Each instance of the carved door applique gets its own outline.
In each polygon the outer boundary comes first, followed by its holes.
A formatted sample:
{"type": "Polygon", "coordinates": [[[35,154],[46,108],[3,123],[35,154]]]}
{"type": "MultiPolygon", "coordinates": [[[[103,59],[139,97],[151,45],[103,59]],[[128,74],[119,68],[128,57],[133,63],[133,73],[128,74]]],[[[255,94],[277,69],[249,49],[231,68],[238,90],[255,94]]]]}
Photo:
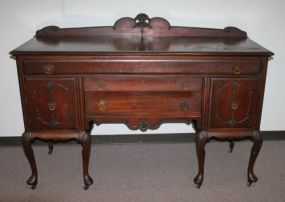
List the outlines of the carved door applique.
{"type": "Polygon", "coordinates": [[[32,79],[26,81],[27,85],[28,97],[27,101],[30,115],[31,119],[28,125],[33,129],[68,129],[77,128],[76,107],[75,94],[75,83],[74,79],[65,79],[49,80],[51,79],[41,80],[32,79]]]}
{"type": "Polygon", "coordinates": [[[217,127],[229,127],[227,128],[236,127],[254,127],[254,115],[256,111],[256,107],[258,91],[258,79],[213,79],[212,83],[211,104],[211,110],[210,127],[214,128],[217,127]]]}

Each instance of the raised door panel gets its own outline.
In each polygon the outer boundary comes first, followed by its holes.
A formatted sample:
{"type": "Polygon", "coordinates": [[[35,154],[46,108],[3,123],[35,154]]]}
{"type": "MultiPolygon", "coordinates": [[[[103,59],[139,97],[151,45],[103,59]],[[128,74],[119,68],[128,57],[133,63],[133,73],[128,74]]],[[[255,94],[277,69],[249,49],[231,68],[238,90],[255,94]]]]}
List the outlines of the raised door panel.
{"type": "Polygon", "coordinates": [[[234,79],[230,78],[220,79],[212,79],[211,96],[210,114],[209,127],[212,128],[251,128],[255,127],[255,116],[257,108],[258,87],[259,79],[234,79]]]}
{"type": "Polygon", "coordinates": [[[29,113],[29,130],[48,129],[74,129],[78,128],[78,123],[76,93],[75,79],[62,79],[26,79],[27,97],[27,102],[29,113]]]}

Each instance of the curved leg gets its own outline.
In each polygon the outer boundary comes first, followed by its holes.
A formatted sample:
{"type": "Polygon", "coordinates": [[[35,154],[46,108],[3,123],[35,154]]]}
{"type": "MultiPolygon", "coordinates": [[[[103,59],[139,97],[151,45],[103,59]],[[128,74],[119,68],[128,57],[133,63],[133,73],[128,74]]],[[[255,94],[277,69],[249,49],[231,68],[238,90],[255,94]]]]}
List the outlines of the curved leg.
{"type": "Polygon", "coordinates": [[[196,149],[198,161],[198,166],[199,170],[198,173],[194,179],[194,183],[197,185],[197,189],[198,187],[199,189],[202,184],[204,176],[204,169],[205,151],[205,146],[208,140],[208,136],[207,132],[203,131],[202,131],[198,133],[196,137],[196,149]]]}
{"type": "Polygon", "coordinates": [[[49,151],[48,152],[49,155],[52,154],[53,150],[53,145],[54,147],[53,142],[49,141],[48,144],[49,151]]]}
{"type": "Polygon", "coordinates": [[[233,140],[229,140],[229,153],[232,153],[234,146],[235,142],[233,140]]]}
{"type": "Polygon", "coordinates": [[[255,161],[256,161],[258,155],[262,145],[263,141],[263,139],[261,135],[260,131],[254,131],[253,136],[253,143],[254,141],[252,148],[250,157],[250,161],[249,162],[247,174],[248,178],[248,186],[250,186],[253,182],[257,182],[258,178],[256,176],[253,171],[255,161]]]}
{"type": "Polygon", "coordinates": [[[86,132],[83,132],[80,136],[79,141],[82,146],[82,152],[83,166],[83,170],[84,186],[85,191],[92,183],[93,185],[93,181],[92,179],[89,175],[88,168],[89,167],[90,151],[91,147],[90,134],[86,132]]]}
{"type": "Polygon", "coordinates": [[[28,178],[27,183],[29,185],[31,185],[31,188],[34,189],[36,188],[37,182],[38,177],[36,164],[34,156],[34,154],[33,150],[31,146],[32,140],[33,140],[32,135],[30,132],[24,132],[22,136],[22,144],[24,151],[25,154],[28,159],[32,171],[32,175],[28,178]]]}

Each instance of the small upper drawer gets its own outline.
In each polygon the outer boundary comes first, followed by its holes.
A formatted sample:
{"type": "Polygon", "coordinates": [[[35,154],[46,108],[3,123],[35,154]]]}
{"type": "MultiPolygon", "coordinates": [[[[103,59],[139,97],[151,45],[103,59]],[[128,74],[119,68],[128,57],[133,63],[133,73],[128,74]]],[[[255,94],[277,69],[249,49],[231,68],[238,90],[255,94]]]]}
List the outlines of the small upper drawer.
{"type": "Polygon", "coordinates": [[[191,78],[183,76],[159,75],[155,76],[151,75],[146,76],[144,75],[139,76],[129,75],[112,75],[114,76],[108,75],[102,75],[100,76],[96,76],[84,78],[84,92],[108,91],[106,92],[115,91],[131,91],[135,92],[142,91],[148,91],[155,92],[159,91],[161,92],[165,91],[170,92],[172,91],[179,92],[201,91],[202,87],[202,78],[191,78]]]}
{"type": "Polygon", "coordinates": [[[136,73],[150,73],[157,74],[161,73],[168,74],[178,73],[197,74],[210,74],[245,75],[260,74],[260,62],[257,60],[68,60],[64,61],[54,60],[26,60],[24,63],[24,74],[34,75],[67,74],[77,74],[106,73],[126,74],[129,73],[133,74],[136,73]]]}

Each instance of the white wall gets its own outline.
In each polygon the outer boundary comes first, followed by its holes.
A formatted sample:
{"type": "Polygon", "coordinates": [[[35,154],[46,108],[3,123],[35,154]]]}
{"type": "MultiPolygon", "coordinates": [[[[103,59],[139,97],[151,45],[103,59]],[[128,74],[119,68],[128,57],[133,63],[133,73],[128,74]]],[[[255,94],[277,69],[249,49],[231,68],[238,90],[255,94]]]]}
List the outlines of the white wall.
{"type": "MultiPolygon", "coordinates": [[[[159,16],[168,19],[172,25],[191,26],[222,28],[226,26],[236,26],[246,31],[250,37],[275,53],[274,59],[269,62],[269,66],[261,127],[262,130],[285,130],[285,122],[283,119],[285,112],[284,102],[285,98],[285,80],[283,76],[285,75],[285,48],[284,44],[285,28],[284,24],[285,14],[284,10],[285,4],[283,0],[241,0],[237,1],[229,0],[182,0],[170,1],[158,0],[160,1],[149,0],[141,1],[123,0],[117,1],[113,0],[88,0],[84,1],[72,0],[28,0],[24,1],[16,0],[0,0],[0,107],[0,136],[19,136],[23,131],[23,125],[17,76],[15,61],[9,57],[8,52],[10,51],[33,36],[36,30],[48,25],[57,25],[61,27],[78,26],[88,26],[113,25],[116,19],[126,16],[134,17],[140,12],[146,12],[150,17],[159,16]]],[[[130,131],[124,126],[109,125],[96,128],[97,134],[120,133],[134,133],[134,131],[130,131]]],[[[189,127],[178,124],[170,124],[162,127],[156,132],[160,133],[171,132],[189,132],[189,127]]]]}

